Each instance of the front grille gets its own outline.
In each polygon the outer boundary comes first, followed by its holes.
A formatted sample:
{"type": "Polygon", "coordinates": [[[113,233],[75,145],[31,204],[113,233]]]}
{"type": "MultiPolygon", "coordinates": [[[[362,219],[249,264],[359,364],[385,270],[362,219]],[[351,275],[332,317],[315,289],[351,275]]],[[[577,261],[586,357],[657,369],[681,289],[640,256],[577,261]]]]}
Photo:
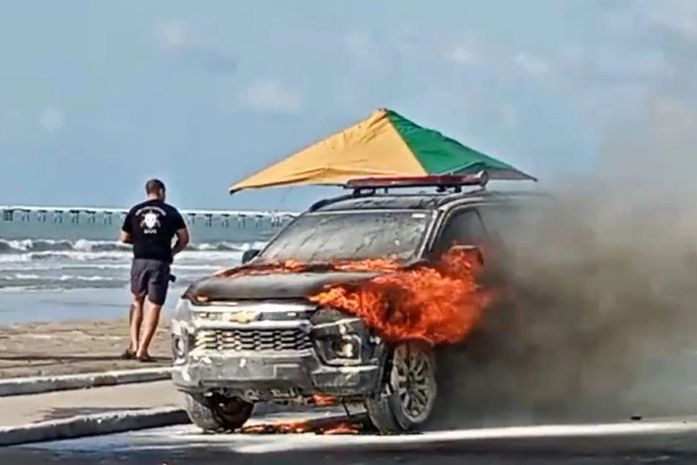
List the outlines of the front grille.
{"type": "Polygon", "coordinates": [[[299,328],[267,329],[260,329],[247,328],[243,329],[213,329],[197,330],[195,340],[195,348],[205,350],[230,351],[297,351],[311,348],[311,341],[308,333],[299,328]]]}

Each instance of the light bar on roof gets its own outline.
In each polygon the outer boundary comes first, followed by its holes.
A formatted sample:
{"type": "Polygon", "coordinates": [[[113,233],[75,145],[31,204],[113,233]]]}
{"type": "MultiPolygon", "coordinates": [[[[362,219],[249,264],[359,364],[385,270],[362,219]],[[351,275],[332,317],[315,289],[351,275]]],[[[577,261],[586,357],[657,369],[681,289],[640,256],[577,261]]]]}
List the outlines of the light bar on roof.
{"type": "Polygon", "coordinates": [[[484,187],[487,183],[489,179],[488,175],[484,170],[476,174],[443,175],[380,177],[375,177],[359,178],[350,180],[346,183],[345,188],[352,189],[369,189],[423,187],[437,187],[480,186],[484,187]]]}

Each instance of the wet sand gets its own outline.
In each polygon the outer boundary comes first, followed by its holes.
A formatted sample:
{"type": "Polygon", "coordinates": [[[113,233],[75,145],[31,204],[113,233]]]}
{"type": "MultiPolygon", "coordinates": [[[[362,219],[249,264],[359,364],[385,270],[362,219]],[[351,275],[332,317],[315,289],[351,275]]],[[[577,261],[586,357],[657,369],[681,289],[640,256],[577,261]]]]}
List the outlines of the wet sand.
{"type": "Polygon", "coordinates": [[[169,320],[163,315],[158,331],[151,346],[151,355],[156,358],[156,363],[141,363],[137,361],[121,360],[120,355],[128,345],[128,328],[126,319],[30,323],[0,326],[0,378],[67,374],[150,367],[170,364],[169,320]]]}

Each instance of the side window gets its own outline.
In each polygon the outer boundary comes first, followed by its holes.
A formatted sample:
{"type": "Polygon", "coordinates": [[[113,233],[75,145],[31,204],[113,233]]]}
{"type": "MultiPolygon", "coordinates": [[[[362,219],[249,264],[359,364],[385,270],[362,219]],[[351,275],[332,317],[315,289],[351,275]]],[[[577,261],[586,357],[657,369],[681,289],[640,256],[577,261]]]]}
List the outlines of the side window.
{"type": "Polygon", "coordinates": [[[479,213],[486,227],[488,235],[490,239],[500,245],[505,246],[513,244],[523,231],[531,225],[530,221],[535,221],[534,211],[528,207],[524,208],[518,205],[492,205],[478,207],[479,213]]]}
{"type": "Polygon", "coordinates": [[[486,225],[489,240],[500,244],[504,243],[504,238],[507,234],[511,234],[515,229],[516,210],[510,206],[492,205],[478,207],[478,211],[482,220],[486,225]]]}
{"type": "Polygon", "coordinates": [[[435,251],[438,253],[442,253],[448,250],[455,245],[481,245],[486,242],[487,235],[478,213],[473,209],[467,209],[453,214],[447,221],[436,244],[435,251]]]}

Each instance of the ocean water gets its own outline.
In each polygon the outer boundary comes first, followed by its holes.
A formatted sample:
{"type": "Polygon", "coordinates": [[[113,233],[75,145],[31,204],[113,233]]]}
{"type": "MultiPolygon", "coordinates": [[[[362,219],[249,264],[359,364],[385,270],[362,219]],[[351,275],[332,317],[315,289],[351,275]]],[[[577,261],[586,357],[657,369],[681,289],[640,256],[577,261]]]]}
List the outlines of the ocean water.
{"type": "MultiPolygon", "coordinates": [[[[32,213],[11,218],[0,216],[0,324],[36,321],[48,321],[118,317],[127,314],[130,295],[128,286],[131,255],[130,246],[116,242],[121,219],[108,217],[49,218],[32,213]]],[[[259,247],[269,240],[287,221],[273,221],[268,217],[257,216],[246,220],[215,218],[206,220],[188,218],[192,239],[190,247],[175,258],[172,270],[178,281],[171,286],[165,311],[171,310],[183,289],[192,281],[221,269],[239,264],[243,251],[251,247],[259,247]]]]}

